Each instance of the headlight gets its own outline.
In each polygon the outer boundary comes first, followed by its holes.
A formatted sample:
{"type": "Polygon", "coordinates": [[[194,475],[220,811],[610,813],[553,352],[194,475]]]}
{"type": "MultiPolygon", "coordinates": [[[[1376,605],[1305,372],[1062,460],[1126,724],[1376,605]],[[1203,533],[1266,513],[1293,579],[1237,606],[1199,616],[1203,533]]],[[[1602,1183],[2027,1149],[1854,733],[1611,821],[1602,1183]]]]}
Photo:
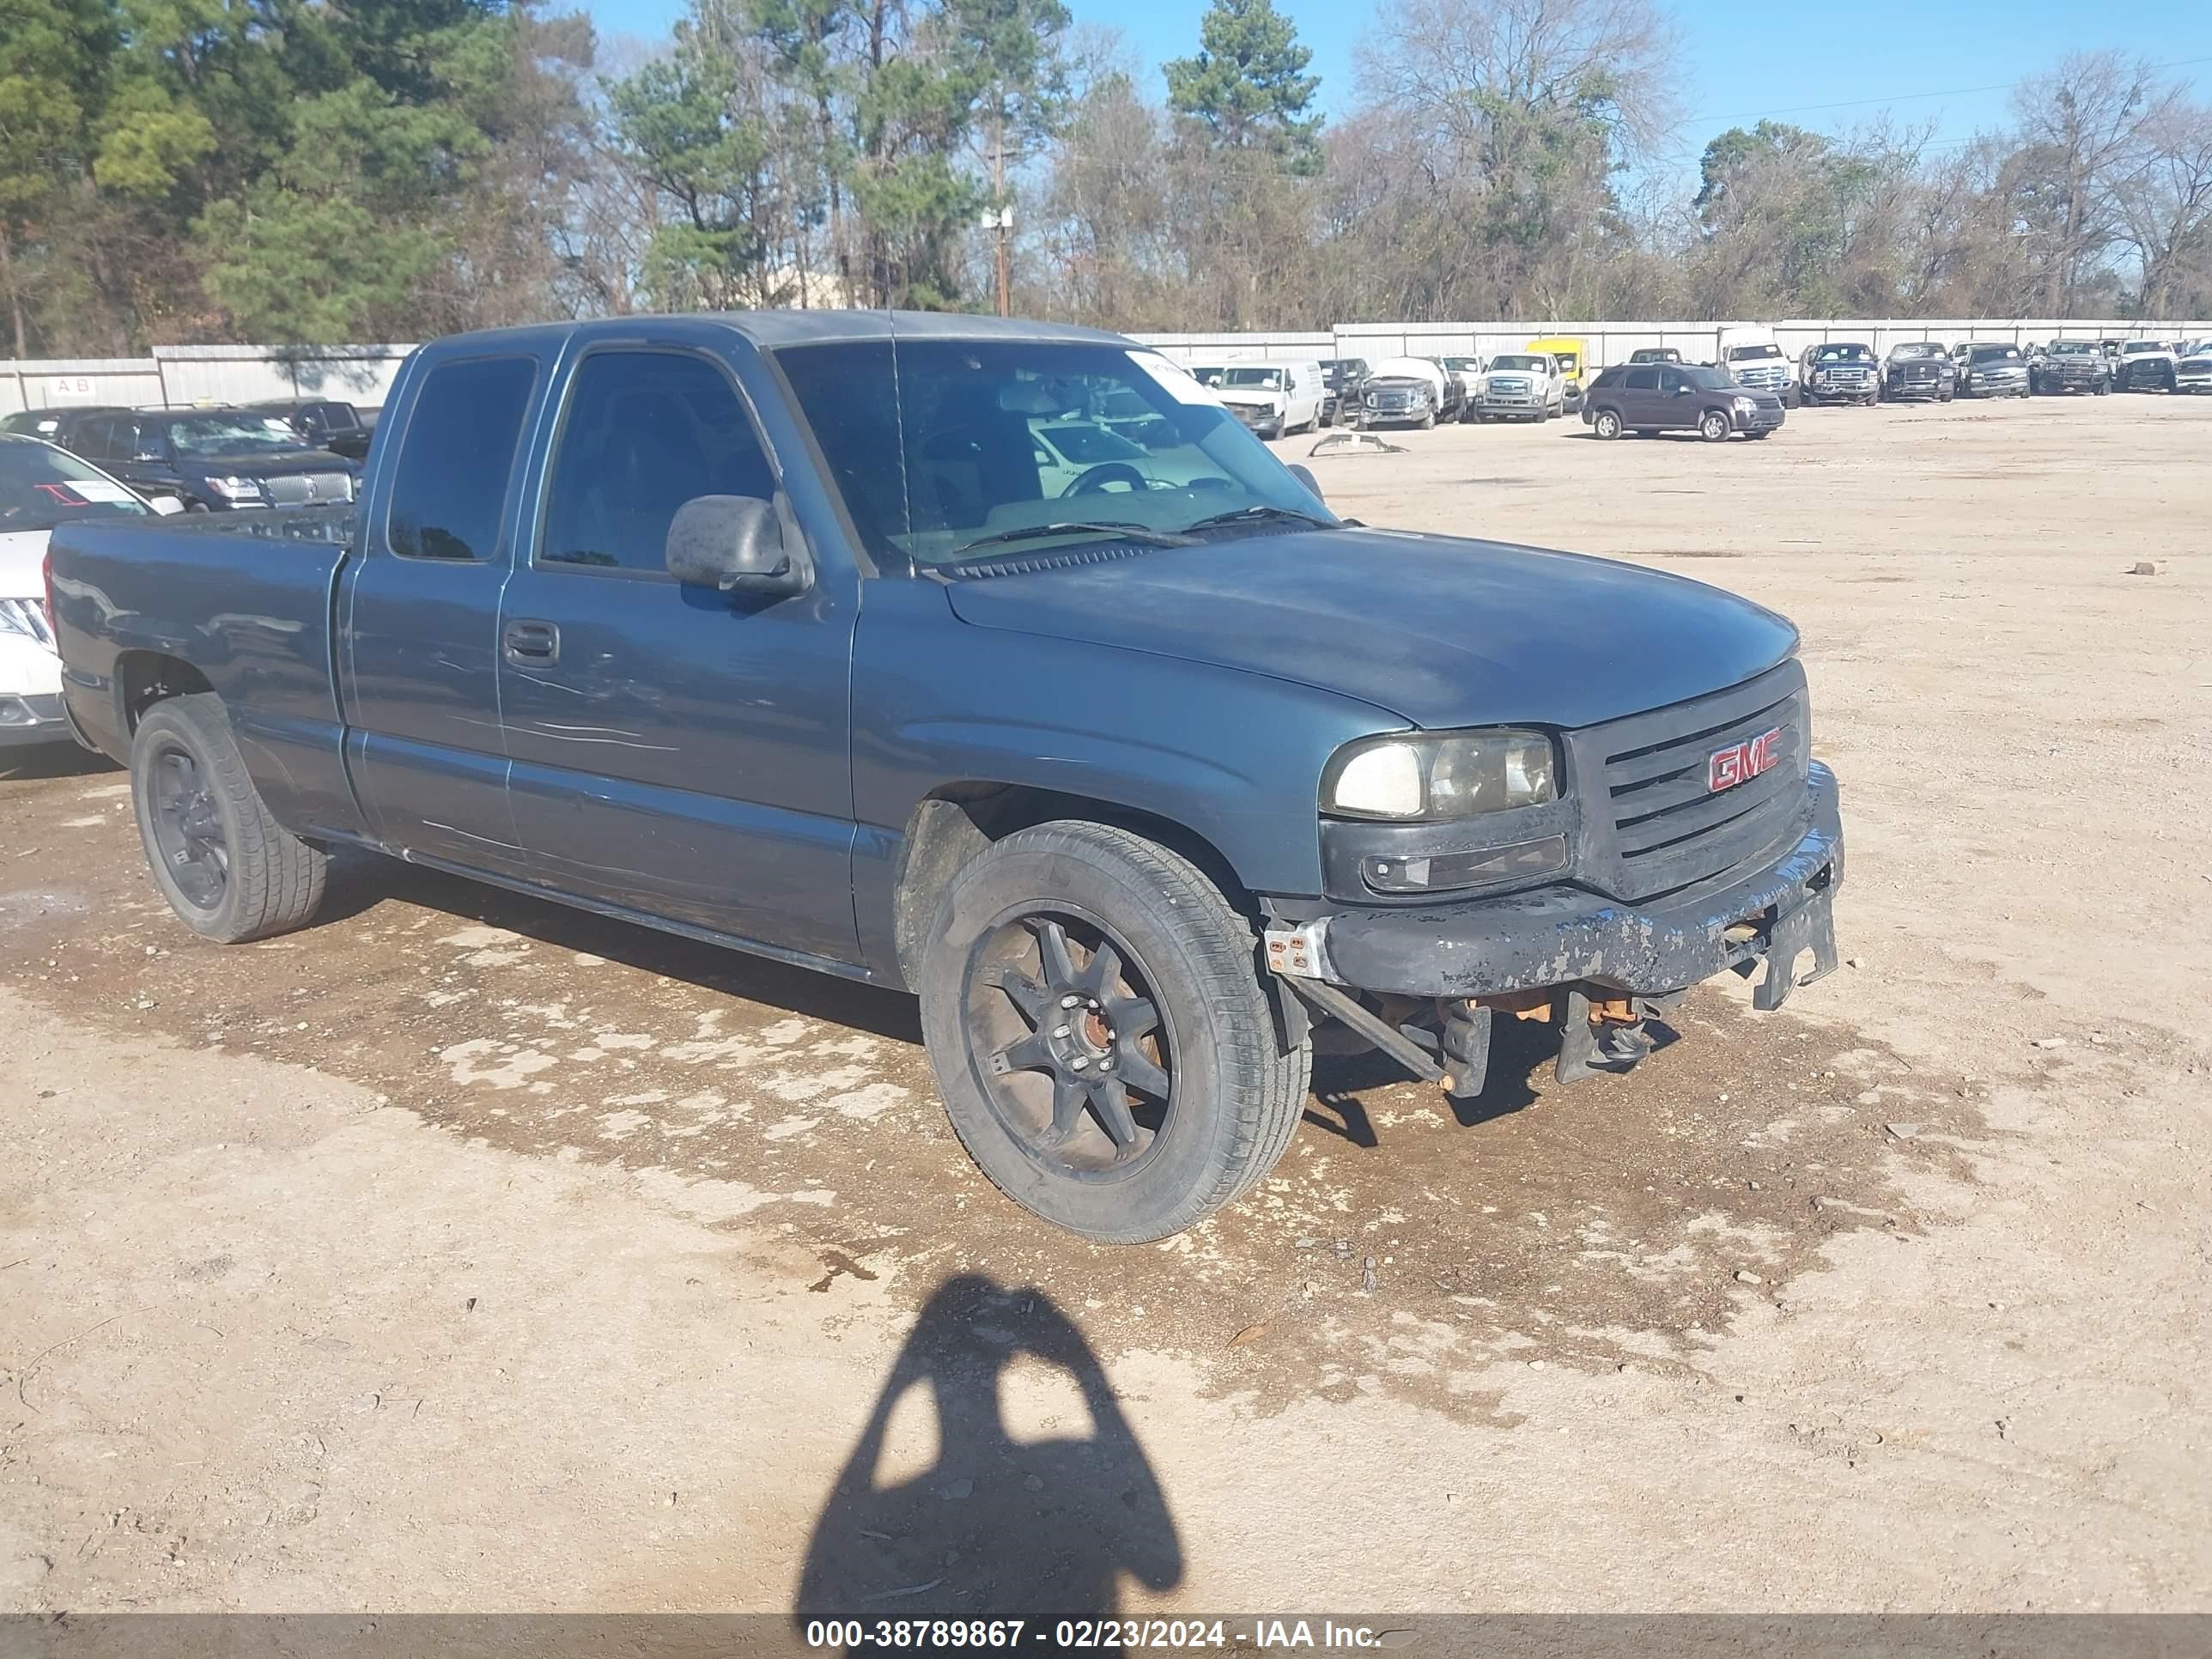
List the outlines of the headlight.
{"type": "Polygon", "coordinates": [[[208,477],[206,483],[210,490],[228,499],[245,497],[258,497],[261,492],[258,480],[241,476],[208,477]]]}
{"type": "Polygon", "coordinates": [[[1747,396],[1738,396],[1732,398],[1733,406],[1738,412],[1747,414],[1754,411],[1757,407],[1755,400],[1747,396]]]}
{"type": "Polygon", "coordinates": [[[1325,772],[1321,794],[1322,811],[1333,815],[1395,821],[1444,820],[1469,817],[1556,799],[1553,745],[1541,732],[1510,729],[1462,733],[1409,733],[1360,740],[1338,751],[1325,772]]]}
{"type": "Polygon", "coordinates": [[[17,634],[51,649],[52,646],[52,635],[45,611],[44,601],[32,599],[0,599],[0,634],[17,634]]]}

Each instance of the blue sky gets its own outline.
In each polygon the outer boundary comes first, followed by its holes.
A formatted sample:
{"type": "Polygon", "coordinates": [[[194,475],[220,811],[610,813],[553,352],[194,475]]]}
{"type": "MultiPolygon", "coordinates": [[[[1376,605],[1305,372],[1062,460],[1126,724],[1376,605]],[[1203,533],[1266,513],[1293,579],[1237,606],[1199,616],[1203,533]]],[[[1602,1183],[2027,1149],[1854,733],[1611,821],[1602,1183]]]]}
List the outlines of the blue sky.
{"type": "MultiPolygon", "coordinates": [[[[1935,143],[1955,143],[2003,120],[2008,85],[2049,66],[2068,51],[2115,48],[2163,64],[2203,59],[2172,73],[2197,81],[2200,96],[2212,95],[2212,3],[2197,0],[1686,0],[1673,8],[1686,42],[1685,125],[1677,144],[1679,163],[1687,169],[1714,133],[1768,114],[1823,131],[1858,125],[1887,107],[1900,120],[1935,122],[1935,143]]],[[[1325,110],[1343,109],[1353,98],[1354,48],[1375,15],[1371,0],[1275,0],[1313,51],[1325,110]]],[[[1120,29],[1133,58],[1154,70],[1161,60],[1194,51],[1204,0],[1066,0],[1079,20],[1120,29]]],[[[582,0],[603,30],[657,36],[685,9],[682,0],[582,0]]]]}

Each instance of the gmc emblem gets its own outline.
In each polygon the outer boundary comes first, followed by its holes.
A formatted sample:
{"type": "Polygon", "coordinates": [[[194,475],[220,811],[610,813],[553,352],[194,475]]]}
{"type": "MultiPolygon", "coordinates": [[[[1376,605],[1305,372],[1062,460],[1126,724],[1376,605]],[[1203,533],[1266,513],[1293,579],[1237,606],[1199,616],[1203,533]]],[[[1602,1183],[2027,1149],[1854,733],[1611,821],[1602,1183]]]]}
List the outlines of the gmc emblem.
{"type": "Polygon", "coordinates": [[[1711,752],[1709,757],[1708,774],[1709,792],[1718,793],[1743,783],[1771,769],[1779,757],[1782,731],[1778,726],[1736,744],[1711,752]]]}

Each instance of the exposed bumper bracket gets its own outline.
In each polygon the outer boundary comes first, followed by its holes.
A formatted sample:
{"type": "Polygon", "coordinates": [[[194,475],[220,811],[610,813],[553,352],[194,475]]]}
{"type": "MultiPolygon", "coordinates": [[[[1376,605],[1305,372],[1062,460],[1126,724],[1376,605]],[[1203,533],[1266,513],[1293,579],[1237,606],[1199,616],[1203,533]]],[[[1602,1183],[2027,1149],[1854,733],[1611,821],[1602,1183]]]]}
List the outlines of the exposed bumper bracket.
{"type": "Polygon", "coordinates": [[[1426,1082],[1447,1082],[1448,1073],[1430,1053],[1348,994],[1317,979],[1285,976],[1285,981],[1297,994],[1323,1013],[1337,1018],[1426,1082]]]}

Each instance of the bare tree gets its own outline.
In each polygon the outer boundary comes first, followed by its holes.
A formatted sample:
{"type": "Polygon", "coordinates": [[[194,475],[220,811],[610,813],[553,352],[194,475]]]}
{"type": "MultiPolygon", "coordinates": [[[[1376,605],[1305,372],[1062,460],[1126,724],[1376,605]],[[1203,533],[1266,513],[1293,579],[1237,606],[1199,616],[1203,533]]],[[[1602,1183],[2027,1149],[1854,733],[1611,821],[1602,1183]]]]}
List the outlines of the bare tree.
{"type": "Polygon", "coordinates": [[[2204,305],[2212,275],[2212,106],[2173,100],[2142,125],[2137,166],[2115,185],[2114,195],[2124,234],[2140,261],[2139,307],[2144,316],[2162,317],[2204,305]]]}
{"type": "Polygon", "coordinates": [[[2039,240],[2044,301],[2052,314],[2069,314],[2097,260],[2120,233],[2114,185],[2135,170],[2146,131],[2167,118],[2181,99],[2178,87],[2159,83],[2147,61],[2129,62],[2115,52],[2069,55],[2051,73],[2024,82],[2012,97],[2021,145],[2011,182],[2015,197],[2026,209],[2024,228],[2039,240]]]}
{"type": "Polygon", "coordinates": [[[1576,309],[1589,293],[1597,231],[1613,205],[1609,179],[1625,163],[1650,155],[1671,125],[1679,70],[1679,40],[1653,0],[1392,0],[1380,12],[1376,40],[1360,57],[1359,84],[1372,112],[1391,125],[1386,147],[1406,159],[1397,170],[1408,186],[1419,190],[1437,218],[1458,228],[1451,264],[1431,271],[1428,285],[1459,308],[1492,310],[1530,305],[1551,312],[1576,309]]]}

